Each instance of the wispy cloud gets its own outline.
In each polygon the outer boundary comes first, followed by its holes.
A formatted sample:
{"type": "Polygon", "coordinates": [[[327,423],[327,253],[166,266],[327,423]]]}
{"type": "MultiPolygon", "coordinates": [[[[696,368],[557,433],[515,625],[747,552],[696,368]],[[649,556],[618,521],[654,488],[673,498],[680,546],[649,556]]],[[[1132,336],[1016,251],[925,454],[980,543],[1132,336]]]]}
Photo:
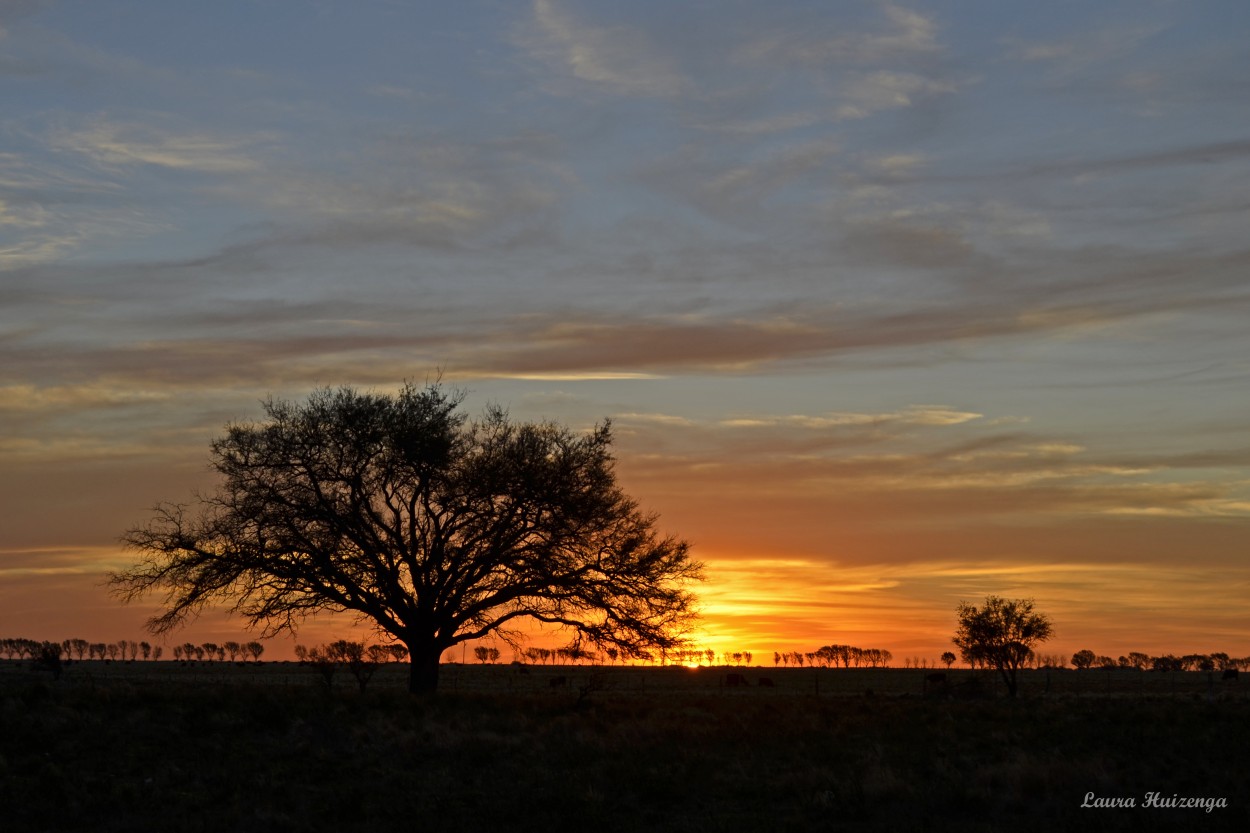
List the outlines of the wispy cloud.
{"type": "Polygon", "coordinates": [[[1105,155],[1092,158],[1042,160],[1012,169],[980,171],[932,176],[924,173],[915,174],[899,173],[899,181],[971,181],[1014,180],[1123,174],[1194,165],[1215,165],[1243,160],[1250,156],[1250,140],[1235,139],[1228,141],[1179,145],[1152,151],[1105,155]]]}
{"type": "Polygon", "coordinates": [[[1160,23],[1142,22],[1137,24],[1101,26],[1054,39],[1045,40],[1007,39],[1005,44],[1009,58],[1025,62],[1045,64],[1051,66],[1054,79],[1068,81],[1085,74],[1094,66],[1112,64],[1139,50],[1166,27],[1160,23]]]}
{"type": "Polygon", "coordinates": [[[169,392],[135,389],[127,385],[111,386],[97,382],[90,385],[41,387],[29,384],[0,386],[0,414],[40,413],[46,417],[50,412],[79,411],[85,408],[96,408],[167,401],[171,398],[169,392]]]}
{"type": "Polygon", "coordinates": [[[882,70],[848,77],[841,85],[841,92],[835,110],[836,117],[844,119],[861,119],[884,110],[908,107],[937,95],[953,93],[958,89],[953,83],[929,78],[913,73],[882,70]]]}
{"type": "Polygon", "coordinates": [[[919,57],[929,57],[943,49],[938,37],[938,27],[933,18],[891,3],[870,4],[882,12],[875,21],[854,32],[836,31],[846,28],[843,22],[824,15],[787,29],[767,29],[755,35],[737,51],[738,59],[752,62],[793,63],[810,66],[891,64],[919,57]]]}
{"type": "Polygon", "coordinates": [[[446,367],[467,378],[631,378],[685,372],[736,374],[883,350],[908,351],[924,363],[943,362],[943,353],[916,352],[916,348],[1066,334],[1086,335],[1121,322],[1250,305],[1242,278],[1250,253],[1157,255],[1102,250],[1049,256],[1050,268],[1028,281],[996,282],[992,271],[950,283],[921,306],[884,303],[779,305],[678,315],[641,308],[609,315],[597,309],[569,306],[531,312],[466,308],[455,294],[440,293],[439,306],[411,293],[384,304],[327,287],[300,303],[250,301],[243,310],[228,299],[246,292],[257,252],[240,251],[203,261],[48,268],[37,265],[11,271],[2,294],[11,315],[28,325],[0,344],[9,384],[27,384],[34,376],[53,381],[116,374],[142,385],[147,378],[206,383],[229,379],[264,384],[283,378],[322,380],[330,370],[356,378],[393,378],[414,365],[446,367]],[[128,335],[84,348],[73,327],[96,326],[102,309],[128,335]],[[63,316],[64,326],[28,315],[52,302],[68,311],[95,309],[94,316],[63,316]],[[241,335],[233,330],[249,321],[263,322],[263,335],[241,335]],[[204,294],[193,309],[186,309],[188,290],[204,294]],[[158,305],[169,307],[162,317],[141,312],[158,305]],[[136,293],[145,293],[145,307],[135,311],[136,293]]]}
{"type": "Polygon", "coordinates": [[[531,22],[518,37],[518,42],[533,55],[568,79],[611,93],[631,96],[664,97],[680,94],[689,83],[674,63],[656,49],[643,30],[623,24],[602,26],[581,20],[555,0],[533,0],[531,22]]]}
{"type": "Polygon", "coordinates": [[[735,417],[722,420],[720,424],[731,427],[772,427],[782,425],[811,429],[822,429],[847,426],[883,426],[890,423],[933,426],[956,425],[981,418],[982,414],[967,412],[940,405],[913,405],[899,411],[876,413],[833,413],[810,415],[758,416],[735,417]]]}
{"type": "Polygon", "coordinates": [[[55,149],[81,154],[106,167],[124,167],[134,165],[149,165],[166,168],[213,173],[243,173],[258,169],[262,164],[256,153],[257,147],[271,141],[273,137],[260,136],[243,139],[217,136],[195,132],[183,132],[135,122],[125,123],[98,116],[82,127],[63,129],[52,136],[51,143],[55,149]]]}

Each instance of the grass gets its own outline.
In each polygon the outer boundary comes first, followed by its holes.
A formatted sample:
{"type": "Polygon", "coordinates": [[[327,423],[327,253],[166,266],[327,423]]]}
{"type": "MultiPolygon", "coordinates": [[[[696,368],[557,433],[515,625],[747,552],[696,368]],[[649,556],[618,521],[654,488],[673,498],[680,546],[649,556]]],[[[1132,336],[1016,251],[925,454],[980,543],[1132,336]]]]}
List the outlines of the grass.
{"type": "Polygon", "coordinates": [[[922,698],[923,672],[895,670],[831,673],[817,695],[804,684],[808,670],[748,670],[747,677],[769,676],[775,687],[722,688],[724,674],[710,669],[608,669],[584,699],[578,690],[593,673],[584,669],[446,668],[443,694],[415,699],[402,691],[402,669],[385,669],[363,697],[346,678],[327,693],[309,671],[281,662],[261,666],[79,663],[56,682],[17,663],[0,663],[0,830],[174,831],[437,830],[910,831],[1248,829],[1250,803],[1244,773],[1250,771],[1250,699],[1226,689],[1209,698],[1201,680],[1175,696],[1139,696],[1112,688],[1105,694],[966,700],[922,698]],[[1142,797],[1147,791],[1228,799],[1226,809],[1081,809],[1085,794],[1142,797]],[[550,687],[556,676],[566,676],[568,686],[550,687]]]}

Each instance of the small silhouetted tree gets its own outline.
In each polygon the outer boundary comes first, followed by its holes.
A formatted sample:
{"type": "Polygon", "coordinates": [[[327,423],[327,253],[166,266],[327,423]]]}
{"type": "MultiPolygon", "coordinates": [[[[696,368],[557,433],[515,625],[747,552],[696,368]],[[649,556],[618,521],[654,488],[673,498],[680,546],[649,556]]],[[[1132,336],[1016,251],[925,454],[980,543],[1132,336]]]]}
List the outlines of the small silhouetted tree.
{"type": "Polygon", "coordinates": [[[1054,627],[1048,617],[1034,610],[1035,603],[1032,599],[1010,600],[990,595],[981,608],[962,602],[957,608],[957,631],[952,640],[966,661],[978,661],[998,670],[1007,686],[1009,696],[1015,698],[1018,689],[1017,672],[1029,660],[1034,647],[1052,636],[1054,627]]]}
{"type": "Polygon", "coordinates": [[[487,660],[489,653],[487,646],[478,646],[474,648],[474,656],[479,662],[484,664],[487,660]]]}
{"type": "Polygon", "coordinates": [[[54,680],[59,680],[63,670],[62,663],[63,645],[53,642],[44,642],[39,644],[33,656],[35,667],[47,670],[51,673],[54,680]]]}
{"type": "Polygon", "coordinates": [[[175,645],[172,650],[175,661],[182,661],[184,654],[184,650],[182,645],[175,645]]]}
{"type": "Polygon", "coordinates": [[[242,650],[242,647],[238,641],[225,641],[222,646],[231,662],[236,662],[242,650]]]}
{"type": "Polygon", "coordinates": [[[1092,667],[1097,657],[1093,651],[1088,649],[1082,649],[1073,654],[1071,661],[1072,666],[1079,670],[1084,670],[1092,667]]]}
{"type": "Polygon", "coordinates": [[[152,647],[152,657],[153,661],[158,661],[161,659],[163,652],[163,647],[158,645],[152,647]]]}
{"type": "Polygon", "coordinates": [[[315,673],[320,676],[328,691],[332,690],[334,677],[339,665],[337,658],[328,654],[326,646],[317,646],[307,651],[307,661],[315,673]]]}
{"type": "Polygon", "coordinates": [[[81,661],[91,645],[86,639],[70,639],[70,646],[74,656],[77,660],[81,661]]]}
{"type": "Polygon", "coordinates": [[[140,649],[144,660],[146,661],[150,660],[152,653],[152,645],[146,641],[142,641],[140,644],[140,649]]]}
{"type": "Polygon", "coordinates": [[[315,669],[322,674],[328,688],[331,686],[334,670],[344,666],[357,682],[359,691],[363,694],[379,667],[394,655],[383,645],[370,645],[344,640],[339,640],[308,652],[308,655],[315,669]]]}
{"type": "Polygon", "coordinates": [[[950,669],[953,664],[956,660],[956,657],[954,653],[947,651],[942,653],[940,659],[947,669],[950,669]]]}
{"type": "Polygon", "coordinates": [[[265,648],[263,644],[257,641],[248,641],[243,647],[251,657],[254,663],[260,663],[260,658],[264,652],[265,648]]]}
{"type": "Polygon", "coordinates": [[[680,647],[695,614],[688,584],[703,577],[684,540],[657,535],[654,516],[644,513],[617,485],[607,422],[582,437],[556,424],[516,424],[498,407],[472,423],[457,412],[462,398],[437,386],[406,386],[395,396],[361,393],[350,388],[317,390],[305,403],[267,402],[264,422],[231,425],[211,446],[212,465],[223,479],[220,487],[193,506],[162,504],[151,521],[126,532],[124,542],[141,556],[134,568],[112,575],[113,590],[128,601],[155,591],[167,593],[165,611],[148,622],[153,633],[169,632],[210,605],[224,602],[268,634],[293,630],[305,616],[321,611],[351,611],[409,648],[411,692],[435,691],[440,658],[452,645],[496,635],[509,640],[524,620],[568,629],[595,645],[615,647],[632,655],[680,647]]]}
{"type": "Polygon", "coordinates": [[[340,640],[329,646],[329,654],[345,665],[357,682],[360,692],[363,694],[378,666],[366,656],[365,647],[362,643],[340,640]]]}
{"type": "Polygon", "coordinates": [[[218,647],[217,643],[209,642],[205,642],[200,646],[202,649],[202,653],[197,650],[197,658],[202,655],[206,656],[211,663],[216,656],[218,647]]]}

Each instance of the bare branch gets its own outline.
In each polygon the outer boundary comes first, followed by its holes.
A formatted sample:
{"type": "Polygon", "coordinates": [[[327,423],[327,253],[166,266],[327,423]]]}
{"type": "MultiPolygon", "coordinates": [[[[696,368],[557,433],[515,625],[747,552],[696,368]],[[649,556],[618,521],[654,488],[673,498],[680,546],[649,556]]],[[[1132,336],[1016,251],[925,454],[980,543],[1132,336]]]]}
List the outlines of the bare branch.
{"type": "Polygon", "coordinates": [[[318,390],[304,403],[266,401],[264,422],[231,425],[211,446],[212,465],[223,478],[218,490],[191,505],[158,505],[151,520],[126,532],[122,541],[141,556],[133,567],[111,577],[114,594],[127,601],[161,592],[165,609],[148,624],[154,632],[168,632],[211,605],[223,604],[267,634],[295,630],[304,617],[320,611],[350,611],[407,644],[414,667],[413,688],[432,687],[441,651],[458,642],[494,634],[513,639],[512,623],[527,620],[568,628],[584,639],[636,653],[675,646],[694,617],[694,597],[686,588],[703,577],[685,542],[655,533],[656,517],[644,515],[616,484],[607,422],[581,437],[554,423],[512,423],[504,411],[493,407],[480,422],[468,422],[457,411],[463,397],[435,386],[407,386],[394,398],[345,388],[318,390]]]}

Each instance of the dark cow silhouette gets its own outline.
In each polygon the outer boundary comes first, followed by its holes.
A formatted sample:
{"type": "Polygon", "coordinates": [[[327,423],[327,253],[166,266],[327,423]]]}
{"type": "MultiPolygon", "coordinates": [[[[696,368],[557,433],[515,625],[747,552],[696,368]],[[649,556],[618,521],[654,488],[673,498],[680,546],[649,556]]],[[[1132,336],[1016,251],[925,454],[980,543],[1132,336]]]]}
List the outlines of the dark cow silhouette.
{"type": "Polygon", "coordinates": [[[750,684],[746,677],[741,674],[732,673],[726,675],[724,686],[731,687],[736,687],[749,686],[750,684]]]}
{"type": "Polygon", "coordinates": [[[1228,668],[1223,671],[1222,676],[1222,680],[1228,680],[1239,681],[1239,671],[1235,668],[1228,668]]]}
{"type": "Polygon", "coordinates": [[[552,688],[562,688],[567,686],[568,682],[566,676],[558,676],[550,679],[548,684],[552,688]]]}
{"type": "Polygon", "coordinates": [[[939,672],[937,673],[930,673],[925,676],[925,681],[926,685],[945,685],[947,681],[947,674],[939,672]]]}
{"type": "Polygon", "coordinates": [[[774,687],[774,683],[772,679],[767,677],[761,677],[758,681],[758,686],[763,687],[774,687]]]}

